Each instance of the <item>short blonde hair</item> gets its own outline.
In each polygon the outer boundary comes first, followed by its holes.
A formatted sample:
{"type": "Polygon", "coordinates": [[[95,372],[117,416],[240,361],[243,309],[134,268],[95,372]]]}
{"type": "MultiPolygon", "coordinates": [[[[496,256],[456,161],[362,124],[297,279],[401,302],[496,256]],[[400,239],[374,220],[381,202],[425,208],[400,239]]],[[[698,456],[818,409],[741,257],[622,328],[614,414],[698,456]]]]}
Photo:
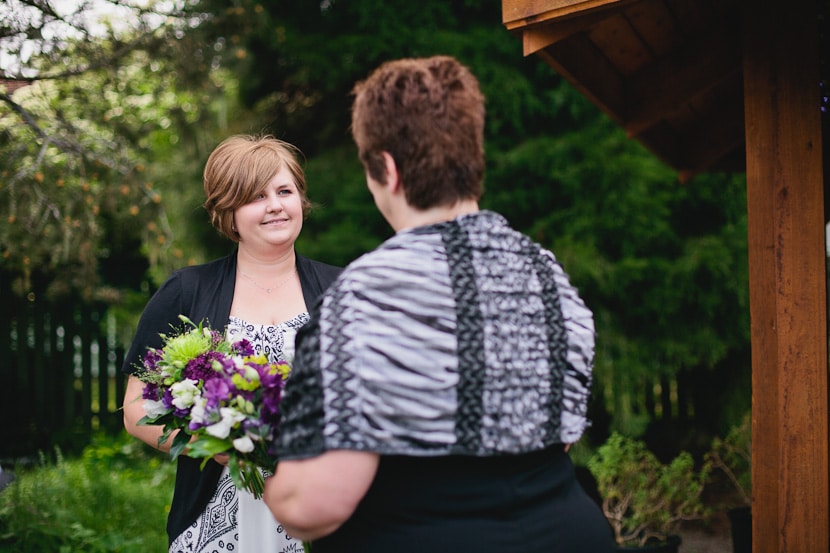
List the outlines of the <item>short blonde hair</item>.
{"type": "Polygon", "coordinates": [[[308,198],[304,172],[298,160],[302,154],[296,146],[267,135],[234,135],[221,142],[209,156],[204,170],[203,181],[206,198],[204,206],[208,213],[212,224],[219,232],[237,243],[240,237],[234,228],[233,219],[235,210],[255,199],[258,194],[264,190],[270,180],[285,167],[292,175],[301,198],[304,217],[311,210],[312,204],[308,198]]]}

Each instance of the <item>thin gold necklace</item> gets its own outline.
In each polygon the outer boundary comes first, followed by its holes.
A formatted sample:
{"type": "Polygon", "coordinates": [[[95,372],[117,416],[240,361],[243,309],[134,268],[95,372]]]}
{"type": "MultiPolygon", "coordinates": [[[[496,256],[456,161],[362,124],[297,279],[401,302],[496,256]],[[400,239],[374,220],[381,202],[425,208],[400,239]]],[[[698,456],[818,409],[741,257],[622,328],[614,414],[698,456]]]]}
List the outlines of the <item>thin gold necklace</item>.
{"type": "Polygon", "coordinates": [[[250,276],[238,269],[239,274],[240,274],[249,280],[254,285],[269,294],[273,291],[283,286],[290,279],[296,274],[296,267],[290,274],[280,281],[274,285],[270,287],[263,286],[250,276]]]}

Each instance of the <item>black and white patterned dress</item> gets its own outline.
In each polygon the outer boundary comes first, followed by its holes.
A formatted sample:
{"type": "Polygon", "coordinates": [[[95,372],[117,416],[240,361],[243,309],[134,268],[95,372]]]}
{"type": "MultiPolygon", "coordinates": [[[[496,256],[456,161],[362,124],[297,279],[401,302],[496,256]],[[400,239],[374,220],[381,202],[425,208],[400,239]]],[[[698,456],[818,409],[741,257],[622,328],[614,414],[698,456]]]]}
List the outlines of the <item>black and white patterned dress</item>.
{"type": "MultiPolygon", "coordinates": [[[[188,528],[173,541],[169,549],[169,553],[217,553],[227,551],[238,553],[300,553],[304,551],[302,541],[289,536],[281,525],[277,524],[264,501],[254,499],[250,493],[236,489],[226,467],[219,480],[216,491],[201,516],[188,528]]],[[[308,322],[309,313],[303,313],[287,321],[274,325],[262,325],[252,324],[235,317],[230,317],[226,335],[231,342],[246,338],[251,342],[256,352],[267,356],[270,362],[285,360],[290,364],[294,356],[294,339],[298,329],[308,322]]]]}
{"type": "Polygon", "coordinates": [[[424,551],[524,551],[606,552],[614,546],[603,514],[574,481],[573,468],[562,444],[575,442],[584,432],[594,353],[594,319],[552,253],[511,228],[497,213],[482,211],[444,223],[400,231],[375,250],[354,261],[324,295],[309,324],[299,332],[292,379],[286,385],[279,457],[301,459],[339,448],[380,453],[381,459],[376,479],[351,519],[333,534],[314,543],[315,551],[407,552],[424,551]]]}

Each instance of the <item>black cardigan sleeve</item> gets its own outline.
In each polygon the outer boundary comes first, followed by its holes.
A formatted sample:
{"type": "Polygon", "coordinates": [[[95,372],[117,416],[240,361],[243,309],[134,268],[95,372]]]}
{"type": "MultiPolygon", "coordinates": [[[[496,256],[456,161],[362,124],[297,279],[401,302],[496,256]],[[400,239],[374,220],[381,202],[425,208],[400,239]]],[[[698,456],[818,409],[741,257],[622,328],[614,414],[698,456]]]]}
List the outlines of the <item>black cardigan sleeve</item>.
{"type": "Polygon", "coordinates": [[[163,344],[162,334],[169,334],[177,332],[183,325],[178,316],[183,313],[182,304],[181,280],[175,272],[158,290],[151,298],[147,304],[140,318],[134,338],[124,360],[121,370],[132,375],[139,369],[148,348],[160,348],[163,344]]]}
{"type": "Polygon", "coordinates": [[[202,265],[183,268],[174,272],[153,295],[147,304],[140,318],[134,338],[122,366],[122,371],[133,374],[141,363],[148,348],[157,348],[163,345],[162,334],[176,333],[184,326],[179,315],[184,315],[196,323],[202,322],[217,330],[223,330],[228,322],[235,284],[236,258],[235,253],[202,265]]]}

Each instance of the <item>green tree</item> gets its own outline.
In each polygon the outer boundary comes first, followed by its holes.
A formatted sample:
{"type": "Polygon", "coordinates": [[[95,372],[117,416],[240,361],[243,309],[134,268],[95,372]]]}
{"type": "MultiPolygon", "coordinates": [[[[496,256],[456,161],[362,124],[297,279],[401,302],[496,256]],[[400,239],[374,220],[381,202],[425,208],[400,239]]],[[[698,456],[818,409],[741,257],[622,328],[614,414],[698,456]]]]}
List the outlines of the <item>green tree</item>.
{"type": "MultiPolygon", "coordinates": [[[[52,44],[44,38],[44,22],[59,20],[83,28],[78,17],[52,15],[58,2],[44,0],[25,6],[41,12],[41,19],[12,18],[0,25],[0,45],[34,40],[40,45],[15,75],[34,84],[14,94],[0,93],[0,157],[0,246],[4,271],[18,275],[21,291],[36,266],[61,286],[101,295],[102,283],[138,289],[137,280],[158,284],[173,267],[218,255],[230,247],[208,225],[201,203],[201,169],[210,150],[226,135],[238,132],[268,132],[297,145],[305,153],[311,199],[317,203],[298,243],[298,251],[332,263],[345,264],[392,234],[373,206],[348,130],[351,87],[384,60],[445,53],[459,58],[478,76],[487,99],[485,208],[495,209],[558,255],[596,316],[598,335],[597,381],[617,428],[641,433],[648,419],[633,411],[646,386],[665,376],[693,373],[731,382],[718,388],[719,398],[738,389],[747,372],[748,330],[743,176],[703,175],[683,185],[672,171],[631,139],[539,59],[521,56],[521,42],[503,28],[499,0],[392,2],[376,0],[281,2],[208,0],[149,3],[147,9],[132,8],[129,29],[112,26],[97,34],[88,29],[52,44]]],[[[741,390],[736,404],[749,402],[747,389],[741,390]]],[[[696,405],[697,417],[710,409],[696,405]]]]}
{"type": "Polygon", "coordinates": [[[115,290],[111,287],[99,287],[99,267],[112,272],[109,284],[135,286],[128,275],[144,273],[147,254],[158,255],[167,240],[167,230],[161,223],[161,197],[143,173],[146,166],[137,138],[161,126],[158,88],[134,69],[149,64],[149,56],[139,48],[154,32],[138,17],[137,27],[124,35],[111,28],[94,41],[85,40],[93,34],[81,11],[60,11],[56,3],[47,2],[32,4],[13,1],[4,7],[1,43],[4,55],[3,75],[7,83],[27,84],[12,94],[0,85],[0,150],[0,246],[3,272],[15,279],[18,293],[32,291],[34,279],[52,295],[81,294],[85,299],[107,299],[115,290]]]}
{"type": "Polygon", "coordinates": [[[320,207],[307,223],[297,247],[303,251],[335,263],[346,263],[387,237],[391,231],[373,208],[348,130],[352,87],[383,61],[401,57],[450,54],[468,64],[479,78],[487,100],[487,151],[491,158],[533,138],[576,129],[598,117],[596,109],[549,68],[532,59],[521,57],[521,43],[501,25],[501,3],[495,0],[456,2],[394,3],[371,0],[306,3],[239,1],[230,9],[224,1],[203,0],[191,6],[192,18],[205,22],[198,27],[202,43],[211,46],[240,83],[240,101],[257,115],[262,129],[298,145],[308,157],[309,191],[320,207]],[[222,21],[204,14],[223,14],[222,21]]]}
{"type": "Polygon", "coordinates": [[[495,158],[490,173],[486,205],[498,209],[558,255],[595,314],[598,333],[597,379],[604,390],[618,428],[637,435],[649,421],[645,413],[634,413],[630,407],[640,399],[646,385],[665,377],[694,373],[696,382],[708,383],[690,408],[700,420],[721,415],[739,416],[747,407],[748,341],[749,333],[746,243],[745,185],[742,175],[702,175],[687,184],[678,183],[676,175],[609,121],[601,117],[577,130],[527,141],[495,158]],[[493,187],[493,182],[511,182],[511,186],[493,187]],[[722,384],[712,390],[713,379],[722,384]]]}

